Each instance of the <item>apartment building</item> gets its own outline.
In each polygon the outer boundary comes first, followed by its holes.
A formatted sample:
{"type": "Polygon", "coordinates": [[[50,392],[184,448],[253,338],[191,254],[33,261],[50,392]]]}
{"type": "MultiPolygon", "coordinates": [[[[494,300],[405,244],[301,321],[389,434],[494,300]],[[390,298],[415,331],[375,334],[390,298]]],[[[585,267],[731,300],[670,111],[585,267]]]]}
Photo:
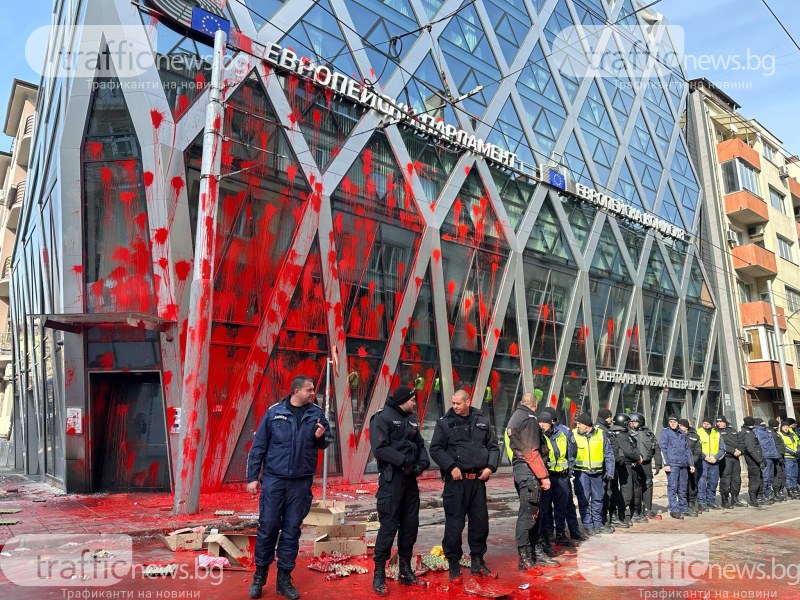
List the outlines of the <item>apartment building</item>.
{"type": "Polygon", "coordinates": [[[14,466],[14,459],[10,450],[13,446],[10,442],[12,434],[13,406],[12,328],[10,324],[10,287],[12,255],[20,212],[25,193],[32,137],[34,126],[37,85],[14,79],[5,116],[3,132],[12,139],[10,152],[0,152],[0,465],[14,466]]]}
{"type": "Polygon", "coordinates": [[[747,118],[740,111],[740,107],[732,98],[704,78],[691,81],[686,123],[689,145],[706,194],[717,199],[716,203],[709,202],[708,220],[717,224],[708,228],[708,252],[724,256],[723,269],[714,274],[729,307],[725,314],[732,324],[726,355],[740,376],[745,412],[764,419],[784,416],[800,409],[800,246],[798,239],[800,212],[800,169],[796,157],[787,152],[778,136],[754,118],[747,118]],[[777,317],[773,318],[770,287],[777,317]]]}

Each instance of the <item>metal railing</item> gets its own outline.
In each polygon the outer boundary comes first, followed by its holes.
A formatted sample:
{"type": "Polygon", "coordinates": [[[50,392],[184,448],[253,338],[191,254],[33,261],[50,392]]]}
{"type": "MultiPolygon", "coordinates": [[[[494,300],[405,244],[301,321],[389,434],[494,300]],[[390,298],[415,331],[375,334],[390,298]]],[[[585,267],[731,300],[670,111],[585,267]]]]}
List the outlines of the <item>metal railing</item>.
{"type": "Polygon", "coordinates": [[[9,331],[0,334],[0,353],[10,353],[12,350],[12,339],[13,341],[12,333],[9,331]]]}
{"type": "Polygon", "coordinates": [[[9,256],[4,260],[2,270],[0,274],[0,279],[6,280],[9,279],[11,270],[12,259],[13,258],[9,256]]]}
{"type": "Polygon", "coordinates": [[[12,187],[8,196],[6,200],[6,206],[10,209],[19,202],[20,204],[24,198],[26,183],[25,181],[23,181],[12,187]]]}
{"type": "Polygon", "coordinates": [[[24,128],[23,135],[32,135],[33,131],[34,123],[34,115],[32,114],[27,117],[24,128]]]}

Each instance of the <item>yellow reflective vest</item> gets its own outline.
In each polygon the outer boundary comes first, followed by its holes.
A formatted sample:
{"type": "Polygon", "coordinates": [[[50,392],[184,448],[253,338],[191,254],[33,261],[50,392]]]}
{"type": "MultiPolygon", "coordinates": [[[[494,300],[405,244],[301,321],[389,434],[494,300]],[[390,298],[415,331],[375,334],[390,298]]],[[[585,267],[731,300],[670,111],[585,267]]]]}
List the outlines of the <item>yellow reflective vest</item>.
{"type": "Polygon", "coordinates": [[[795,453],[797,450],[799,445],[797,436],[786,434],[779,432],[779,436],[780,435],[785,445],[787,450],[791,450],[793,453],[785,452],[784,458],[796,458],[795,453]]]}
{"type": "Polygon", "coordinates": [[[708,434],[705,429],[701,427],[701,428],[697,430],[697,434],[701,442],[702,450],[703,454],[707,456],[716,456],[719,451],[720,441],[720,435],[718,431],[712,428],[708,434]]]}
{"type": "Polygon", "coordinates": [[[568,470],[567,445],[567,437],[562,431],[556,433],[556,445],[554,450],[553,445],[549,436],[543,432],[549,451],[547,463],[548,470],[552,472],[562,472],[568,470]],[[555,449],[558,449],[558,456],[556,459],[555,449]]]}
{"type": "Polygon", "coordinates": [[[580,433],[577,429],[573,430],[575,440],[577,447],[575,466],[575,470],[589,472],[596,472],[604,470],[604,441],[603,432],[599,428],[595,427],[592,434],[588,437],[580,433]]]}

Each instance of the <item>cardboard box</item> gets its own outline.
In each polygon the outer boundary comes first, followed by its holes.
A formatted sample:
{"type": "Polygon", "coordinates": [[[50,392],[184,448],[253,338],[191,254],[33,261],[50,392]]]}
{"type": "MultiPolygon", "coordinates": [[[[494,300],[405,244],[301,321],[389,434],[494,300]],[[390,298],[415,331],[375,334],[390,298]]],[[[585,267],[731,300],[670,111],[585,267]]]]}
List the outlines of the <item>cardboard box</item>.
{"type": "Polygon", "coordinates": [[[309,513],[304,520],[303,523],[307,525],[334,525],[343,524],[345,520],[345,504],[343,501],[327,500],[320,500],[313,503],[309,513]]]}
{"type": "Polygon", "coordinates": [[[317,536],[327,536],[328,539],[343,538],[363,538],[366,533],[366,523],[347,523],[339,525],[318,525],[316,528],[317,536]]]}
{"type": "Polygon", "coordinates": [[[354,555],[362,555],[367,553],[367,546],[365,537],[366,529],[366,523],[347,523],[335,525],[317,525],[317,535],[314,545],[314,555],[319,556],[337,551],[343,554],[354,555]]]}
{"type": "Polygon", "coordinates": [[[255,544],[256,536],[233,533],[210,534],[206,539],[208,546],[208,553],[214,556],[224,557],[228,559],[233,569],[250,569],[254,568],[255,560],[255,544]]]}
{"type": "Polygon", "coordinates": [[[328,555],[335,551],[347,555],[357,556],[366,554],[367,550],[367,546],[365,540],[353,539],[334,539],[330,540],[325,540],[315,541],[314,546],[314,556],[328,555]]]}
{"type": "Polygon", "coordinates": [[[202,549],[203,545],[203,537],[206,530],[205,525],[193,528],[185,528],[173,531],[168,534],[159,537],[171,551],[194,550],[202,549]]]}

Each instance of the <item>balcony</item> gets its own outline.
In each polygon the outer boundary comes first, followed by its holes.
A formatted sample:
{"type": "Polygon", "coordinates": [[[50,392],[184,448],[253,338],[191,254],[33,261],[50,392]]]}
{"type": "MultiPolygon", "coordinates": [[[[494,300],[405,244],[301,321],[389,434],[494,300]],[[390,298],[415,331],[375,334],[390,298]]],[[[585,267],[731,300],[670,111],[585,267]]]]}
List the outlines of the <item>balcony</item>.
{"type": "Polygon", "coordinates": [[[740,139],[736,138],[724,141],[717,144],[718,162],[723,163],[735,158],[739,158],[759,171],[761,170],[760,156],[756,151],[740,139]]]}
{"type": "Polygon", "coordinates": [[[29,157],[32,137],[34,126],[34,115],[32,114],[27,117],[23,131],[16,149],[17,156],[16,158],[17,164],[26,167],[29,162],[29,157]]]}
{"type": "Polygon", "coordinates": [[[793,203],[796,202],[800,203],[800,182],[793,177],[789,177],[787,180],[790,193],[792,197],[793,203]]]}
{"type": "MultiPolygon", "coordinates": [[[[740,316],[744,327],[759,325],[765,325],[773,326],[773,322],[770,303],[762,301],[744,303],[740,305],[740,316]]],[[[781,307],[776,307],[780,329],[786,329],[787,327],[784,309],[781,307]]]]}
{"type": "Polygon", "coordinates": [[[0,355],[10,355],[12,351],[12,339],[13,341],[12,333],[9,331],[0,334],[0,355]]]}
{"type": "Polygon", "coordinates": [[[6,205],[9,211],[9,216],[7,222],[7,228],[11,229],[15,229],[19,221],[19,217],[21,210],[22,204],[24,200],[26,187],[26,182],[22,181],[10,189],[9,195],[6,201],[6,205]]]}
{"type": "Polygon", "coordinates": [[[11,273],[11,267],[12,259],[9,255],[4,261],[0,273],[0,297],[9,298],[9,281],[11,273]]]}
{"type": "Polygon", "coordinates": [[[729,194],[724,197],[725,207],[726,213],[730,220],[745,225],[753,225],[767,222],[769,220],[768,205],[763,199],[759,198],[748,191],[743,191],[745,190],[729,194]]]}
{"type": "Polygon", "coordinates": [[[742,275],[755,278],[762,277],[773,277],[777,275],[777,270],[776,261],[774,253],[761,247],[754,243],[732,247],[733,264],[734,268],[742,275]]]}
{"type": "MultiPolygon", "coordinates": [[[[747,363],[748,376],[750,385],[757,387],[770,388],[781,388],[783,384],[780,371],[780,364],[776,361],[752,361],[747,363]]],[[[793,368],[791,364],[787,364],[787,375],[790,388],[794,389],[795,387],[793,368]]]]}

